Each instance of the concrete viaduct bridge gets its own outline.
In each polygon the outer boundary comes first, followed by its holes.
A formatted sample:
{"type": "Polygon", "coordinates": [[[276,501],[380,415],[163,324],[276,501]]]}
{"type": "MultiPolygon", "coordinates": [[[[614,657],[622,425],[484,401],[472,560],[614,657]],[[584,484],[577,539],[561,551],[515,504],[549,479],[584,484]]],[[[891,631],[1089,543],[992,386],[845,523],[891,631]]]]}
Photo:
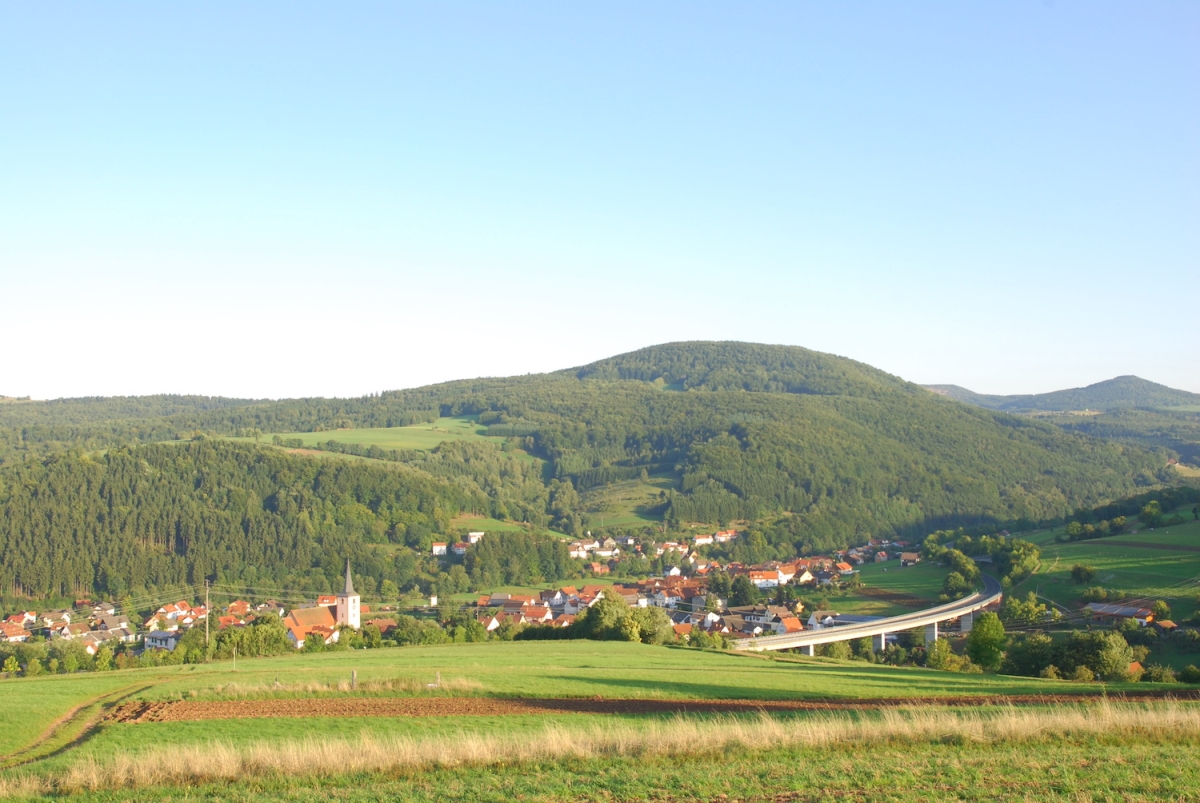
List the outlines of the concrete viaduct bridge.
{"type": "Polygon", "coordinates": [[[958,618],[962,631],[968,631],[972,625],[974,612],[984,608],[1000,600],[1002,596],[1001,583],[987,575],[983,575],[984,589],[960,600],[917,612],[884,618],[874,622],[863,624],[827,627],[795,633],[764,636],[741,641],[733,649],[745,651],[758,651],[800,649],[807,655],[813,655],[815,646],[834,642],[854,640],[869,637],[873,638],[874,648],[878,651],[884,650],[886,635],[924,627],[927,644],[938,638],[938,623],[958,618]]]}

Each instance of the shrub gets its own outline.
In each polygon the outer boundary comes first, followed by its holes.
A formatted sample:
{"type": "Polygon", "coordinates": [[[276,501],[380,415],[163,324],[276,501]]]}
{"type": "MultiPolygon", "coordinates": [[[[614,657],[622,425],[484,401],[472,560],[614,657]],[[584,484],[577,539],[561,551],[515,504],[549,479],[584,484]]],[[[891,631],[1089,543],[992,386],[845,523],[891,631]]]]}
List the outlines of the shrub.
{"type": "Polygon", "coordinates": [[[1061,676],[1057,667],[1052,664],[1047,666],[1039,672],[1039,677],[1049,679],[1061,679],[1061,676]]]}
{"type": "Polygon", "coordinates": [[[1071,578],[1074,583],[1081,585],[1091,582],[1095,577],[1095,569],[1089,565],[1075,564],[1071,570],[1071,578]]]}
{"type": "Polygon", "coordinates": [[[1086,665],[1078,665],[1070,678],[1071,680],[1079,682],[1092,682],[1095,678],[1095,674],[1086,665]]]}
{"type": "Polygon", "coordinates": [[[1177,679],[1176,674],[1171,668],[1156,664],[1145,667],[1145,670],[1141,679],[1144,682],[1167,683],[1176,683],[1177,679]]]}
{"type": "Polygon", "coordinates": [[[1178,678],[1180,682],[1191,684],[1200,684],[1200,668],[1193,664],[1186,667],[1179,673],[1178,678]]]}

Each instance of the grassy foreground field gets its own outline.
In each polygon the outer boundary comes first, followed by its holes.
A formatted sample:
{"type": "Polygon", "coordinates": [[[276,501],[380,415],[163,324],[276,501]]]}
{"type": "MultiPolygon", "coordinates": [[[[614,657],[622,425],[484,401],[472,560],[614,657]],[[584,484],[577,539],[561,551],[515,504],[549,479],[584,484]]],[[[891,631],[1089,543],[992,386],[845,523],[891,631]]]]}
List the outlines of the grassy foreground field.
{"type": "MultiPolygon", "coordinates": [[[[973,785],[1008,762],[1040,768],[996,789],[1003,794],[1035,793],[1043,799],[1103,785],[1093,772],[1072,787],[1078,761],[1089,754],[1159,756],[1195,749],[1200,734],[1200,710],[1193,704],[1125,706],[1131,712],[1099,727],[1096,717],[1121,708],[1010,709],[1004,706],[954,711],[921,699],[1143,691],[1149,684],[1099,686],[1037,679],[954,674],[829,660],[725,654],[624,643],[575,641],[470,644],[301,655],[220,663],[106,673],[0,681],[0,731],[5,757],[18,753],[73,709],[117,692],[136,702],[272,701],[285,712],[291,701],[458,697],[684,700],[799,700],[912,699],[912,708],[731,715],[544,713],[507,716],[380,716],[229,719],[149,722],[111,721],[61,734],[0,778],[0,798],[116,800],[498,800],[516,795],[535,800],[643,800],[657,789],[677,790],[658,799],[706,799],[722,794],[737,798],[832,799],[839,793],[874,795],[892,790],[896,800],[916,800],[936,789],[968,799],[996,799],[997,794],[972,796],[973,785]],[[1046,720],[1013,720],[1041,710],[1046,720]],[[357,672],[357,689],[350,690],[350,672],[357,672]]],[[[1102,769],[1107,783],[1124,783],[1148,798],[1196,788],[1194,762],[1126,761],[1102,769]]]]}

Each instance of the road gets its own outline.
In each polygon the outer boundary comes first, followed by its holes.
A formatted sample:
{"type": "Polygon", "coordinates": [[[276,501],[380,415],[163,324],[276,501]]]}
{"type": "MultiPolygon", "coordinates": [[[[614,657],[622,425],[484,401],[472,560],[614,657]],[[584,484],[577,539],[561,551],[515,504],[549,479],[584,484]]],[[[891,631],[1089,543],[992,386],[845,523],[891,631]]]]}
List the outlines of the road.
{"type": "Polygon", "coordinates": [[[1002,596],[1002,589],[999,581],[984,573],[984,589],[969,596],[940,606],[912,613],[886,618],[866,624],[822,628],[795,633],[774,635],[739,641],[733,649],[745,651],[755,651],[811,648],[817,645],[885,635],[935,625],[940,622],[961,617],[986,607],[1000,600],[1002,596]]]}

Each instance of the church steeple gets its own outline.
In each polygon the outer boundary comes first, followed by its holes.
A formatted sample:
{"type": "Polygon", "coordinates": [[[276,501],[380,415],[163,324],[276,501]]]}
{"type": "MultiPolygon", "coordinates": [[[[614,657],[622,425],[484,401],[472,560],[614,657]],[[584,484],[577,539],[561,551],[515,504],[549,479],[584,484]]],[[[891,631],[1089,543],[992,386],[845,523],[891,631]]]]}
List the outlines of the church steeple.
{"type": "Polygon", "coordinates": [[[352,583],[350,562],[347,558],[344,588],[342,592],[337,595],[336,602],[336,621],[338,625],[345,625],[357,629],[361,626],[360,609],[360,597],[356,592],[352,583]]]}

